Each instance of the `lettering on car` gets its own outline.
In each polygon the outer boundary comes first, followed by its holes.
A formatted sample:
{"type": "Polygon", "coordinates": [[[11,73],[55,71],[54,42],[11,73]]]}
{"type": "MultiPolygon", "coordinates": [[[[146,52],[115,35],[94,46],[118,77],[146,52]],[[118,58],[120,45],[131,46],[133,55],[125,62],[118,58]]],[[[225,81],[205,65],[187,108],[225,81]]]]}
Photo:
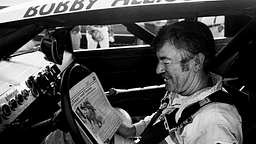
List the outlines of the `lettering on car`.
{"type": "Polygon", "coordinates": [[[109,7],[107,8],[112,8],[124,6],[135,6],[151,4],[157,4],[176,3],[194,2],[211,1],[217,1],[215,0],[113,0],[113,2],[109,1],[95,0],[68,0],[66,1],[58,2],[54,3],[50,3],[41,5],[32,6],[27,9],[23,17],[24,18],[28,18],[36,16],[43,16],[53,14],[59,14],[69,12],[74,12],[87,10],[100,9],[100,7],[96,7],[94,8],[92,7],[98,3],[103,3],[109,7]]]}

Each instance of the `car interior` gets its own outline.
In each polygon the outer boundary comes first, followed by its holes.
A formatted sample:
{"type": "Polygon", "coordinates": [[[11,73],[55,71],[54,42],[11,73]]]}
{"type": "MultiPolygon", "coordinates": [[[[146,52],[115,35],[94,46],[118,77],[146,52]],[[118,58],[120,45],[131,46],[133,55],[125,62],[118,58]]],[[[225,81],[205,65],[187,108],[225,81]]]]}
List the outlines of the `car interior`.
{"type": "MultiPolygon", "coordinates": [[[[125,27],[129,34],[133,35],[135,39],[143,41],[143,44],[131,43],[120,46],[118,38],[113,47],[90,50],[86,49],[73,50],[70,36],[70,32],[76,25],[59,27],[51,26],[45,29],[37,25],[27,25],[18,29],[8,28],[0,29],[2,33],[0,39],[1,58],[0,67],[1,93],[0,102],[1,106],[0,131],[0,139],[7,143],[27,142],[27,136],[31,137],[30,143],[39,143],[51,132],[57,129],[60,129],[66,132],[70,132],[76,143],[97,143],[88,131],[85,137],[81,133],[81,124],[74,117],[70,102],[69,89],[92,72],[96,72],[108,99],[113,107],[124,109],[131,116],[132,122],[136,122],[158,109],[161,100],[166,91],[164,88],[162,77],[156,74],[155,70],[157,63],[157,59],[154,52],[151,50],[150,43],[154,39],[155,34],[136,23],[138,21],[135,17],[135,22],[130,23],[125,21],[121,25],[125,27]],[[43,32],[44,34],[40,41],[38,48],[25,53],[14,53],[21,47],[29,41],[43,32]],[[7,74],[12,70],[16,77],[12,77],[7,74]],[[117,93],[113,94],[109,91],[114,88],[117,93]],[[14,65],[10,68],[5,68],[10,65],[14,65]],[[21,68],[23,70],[16,70],[17,68],[21,68]]],[[[254,111],[256,107],[256,101],[254,60],[256,41],[256,17],[249,14],[234,15],[230,14],[226,14],[224,23],[222,27],[225,31],[224,37],[216,38],[216,56],[215,60],[212,64],[212,72],[219,74],[224,77],[224,83],[226,90],[234,95],[233,99],[243,119],[244,144],[252,142],[256,132],[256,115],[254,111]]],[[[184,20],[198,20],[198,13],[186,18],[184,20]]],[[[174,13],[172,19],[179,18],[178,13],[174,13]]],[[[108,20],[106,24],[112,24],[108,20]]],[[[211,27],[217,27],[221,25],[215,25],[211,27]]],[[[164,7],[163,10],[168,9],[164,7]]]]}

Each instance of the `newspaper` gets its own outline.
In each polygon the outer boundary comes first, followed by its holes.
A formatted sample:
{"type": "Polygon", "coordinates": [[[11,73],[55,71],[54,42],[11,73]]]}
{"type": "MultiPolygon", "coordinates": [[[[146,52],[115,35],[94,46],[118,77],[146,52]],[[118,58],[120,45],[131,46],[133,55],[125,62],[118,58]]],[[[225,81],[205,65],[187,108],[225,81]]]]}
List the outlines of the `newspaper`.
{"type": "MultiPolygon", "coordinates": [[[[98,144],[108,143],[117,130],[120,125],[123,121],[121,117],[117,114],[115,110],[111,105],[107,98],[99,80],[96,74],[93,71],[91,74],[82,80],[70,89],[70,97],[72,109],[82,124],[78,127],[82,128],[86,128],[97,142],[98,144]]],[[[83,134],[88,135],[86,134],[82,129],[83,134]]]]}

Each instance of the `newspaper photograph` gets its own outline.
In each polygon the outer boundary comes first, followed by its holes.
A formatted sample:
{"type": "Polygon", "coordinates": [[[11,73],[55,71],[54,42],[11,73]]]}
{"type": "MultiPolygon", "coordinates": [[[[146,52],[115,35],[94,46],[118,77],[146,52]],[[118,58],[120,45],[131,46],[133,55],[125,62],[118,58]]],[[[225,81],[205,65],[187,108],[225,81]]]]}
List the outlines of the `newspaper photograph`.
{"type": "Polygon", "coordinates": [[[122,122],[122,118],[117,114],[115,110],[111,105],[107,98],[99,80],[96,74],[93,72],[70,89],[70,97],[72,109],[75,113],[76,115],[83,124],[84,126],[98,143],[107,143],[112,137],[122,122]]]}

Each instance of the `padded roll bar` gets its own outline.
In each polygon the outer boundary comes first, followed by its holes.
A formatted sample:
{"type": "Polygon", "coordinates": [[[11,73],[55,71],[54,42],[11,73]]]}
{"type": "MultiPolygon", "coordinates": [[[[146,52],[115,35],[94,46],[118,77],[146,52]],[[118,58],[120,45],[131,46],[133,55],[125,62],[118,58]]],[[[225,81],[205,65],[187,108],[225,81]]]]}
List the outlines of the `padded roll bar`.
{"type": "Polygon", "coordinates": [[[251,41],[252,41],[252,39],[256,37],[256,26],[255,28],[256,22],[256,16],[255,16],[237,33],[218,53],[217,53],[214,61],[212,61],[212,70],[215,70],[220,64],[224,62],[232,56],[237,52],[243,48],[243,46],[251,41]]]}
{"type": "Polygon", "coordinates": [[[42,29],[35,25],[29,25],[24,27],[23,27],[15,31],[4,36],[0,39],[0,52],[1,50],[0,56],[1,60],[6,58],[20,48],[30,40],[32,39],[40,33],[43,29],[42,29]]]}

